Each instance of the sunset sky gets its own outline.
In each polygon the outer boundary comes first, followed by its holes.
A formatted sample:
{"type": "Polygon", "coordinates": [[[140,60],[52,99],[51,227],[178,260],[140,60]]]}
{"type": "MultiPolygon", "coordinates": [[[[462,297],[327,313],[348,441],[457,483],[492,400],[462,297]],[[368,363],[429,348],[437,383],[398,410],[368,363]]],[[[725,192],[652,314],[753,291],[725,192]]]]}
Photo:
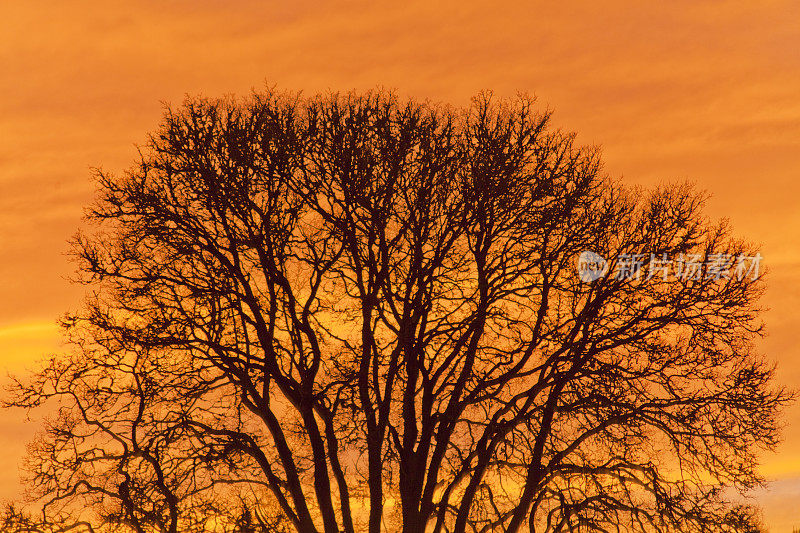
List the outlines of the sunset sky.
{"type": "MultiPolygon", "coordinates": [[[[690,180],[713,195],[707,210],[712,217],[729,217],[738,235],[762,245],[763,264],[769,269],[765,319],[769,333],[759,348],[778,364],[779,383],[794,387],[800,380],[800,313],[800,1],[561,2],[377,1],[259,3],[208,1],[176,2],[0,2],[0,349],[0,365],[13,373],[34,365],[37,358],[60,348],[56,318],[80,305],[82,289],[68,284],[72,266],[64,255],[68,239],[81,224],[82,209],[93,197],[90,166],[121,172],[135,160],[135,148],[158,123],[165,103],[179,104],[185,95],[245,94],[268,85],[307,92],[392,87],[399,95],[463,105],[482,88],[503,96],[522,91],[537,95],[540,106],[555,109],[555,125],[578,133],[580,143],[602,145],[607,173],[633,184],[651,185],[670,180],[690,180]]],[[[764,457],[764,471],[775,483],[757,494],[772,532],[787,532],[800,525],[800,403],[786,413],[785,442],[776,454],[764,457]]],[[[36,426],[24,423],[24,412],[0,413],[0,499],[20,496],[16,467],[36,426]]]]}

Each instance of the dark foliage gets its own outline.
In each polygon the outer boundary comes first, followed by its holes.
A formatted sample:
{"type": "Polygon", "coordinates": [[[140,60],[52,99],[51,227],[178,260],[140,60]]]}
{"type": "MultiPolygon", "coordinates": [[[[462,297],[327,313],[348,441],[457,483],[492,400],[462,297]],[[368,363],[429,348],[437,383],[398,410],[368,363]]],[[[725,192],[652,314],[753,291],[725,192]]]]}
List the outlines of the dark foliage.
{"type": "Polygon", "coordinates": [[[575,145],[574,136],[552,129],[529,97],[497,102],[482,94],[465,110],[401,100],[383,93],[299,97],[267,91],[244,100],[187,100],[179,110],[169,110],[135,166],[122,178],[98,171],[99,200],[87,215],[92,228],[74,241],[82,281],[92,289],[84,310],[63,321],[75,351],[54,357],[32,380],[19,380],[7,403],[28,408],[54,400],[59,410],[30,449],[27,472],[33,501],[45,507],[40,524],[92,523],[96,531],[327,531],[602,531],[754,531],[753,511],[727,503],[725,495],[758,486],[757,454],[776,445],[778,410],[790,397],[771,384],[772,368],[753,348],[761,329],[757,301],[764,283],[749,276],[615,277],[614,263],[602,278],[586,284],[577,277],[576,257],[587,249],[609,258],[638,253],[697,255],[705,263],[714,254],[755,255],[753,248],[732,237],[726,223],[712,224],[702,214],[703,197],[685,185],[633,190],[603,176],[598,150],[575,145]]]}

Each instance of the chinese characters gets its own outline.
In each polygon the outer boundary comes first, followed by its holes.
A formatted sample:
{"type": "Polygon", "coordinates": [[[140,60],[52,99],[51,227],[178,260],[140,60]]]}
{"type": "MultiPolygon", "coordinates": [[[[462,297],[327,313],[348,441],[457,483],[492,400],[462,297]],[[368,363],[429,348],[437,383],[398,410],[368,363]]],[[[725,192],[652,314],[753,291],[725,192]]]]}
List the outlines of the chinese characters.
{"type": "MultiPolygon", "coordinates": [[[[759,252],[754,256],[728,254],[724,253],[696,254],[685,254],[681,253],[671,257],[667,254],[642,253],[632,254],[625,253],[618,256],[610,276],[617,280],[649,280],[656,277],[665,281],[672,277],[681,281],[706,279],[721,280],[734,279],[741,280],[747,278],[758,279],[762,257],[759,252]]],[[[581,253],[578,263],[579,275],[582,281],[591,282],[605,275],[609,270],[608,261],[598,254],[588,251],[581,253]]]]}

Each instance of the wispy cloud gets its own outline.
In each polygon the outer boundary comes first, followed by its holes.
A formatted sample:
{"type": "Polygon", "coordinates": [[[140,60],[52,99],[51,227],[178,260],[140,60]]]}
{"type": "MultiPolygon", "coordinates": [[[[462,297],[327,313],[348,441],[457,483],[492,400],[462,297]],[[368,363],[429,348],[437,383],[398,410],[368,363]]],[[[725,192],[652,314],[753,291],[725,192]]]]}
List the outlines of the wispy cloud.
{"type": "MultiPolygon", "coordinates": [[[[81,209],[92,197],[87,167],[97,164],[119,172],[133,161],[134,147],[158,123],[162,101],[179,102],[185,93],[215,95],[231,92],[244,93],[268,81],[284,88],[311,91],[389,86],[404,94],[462,104],[479,89],[491,88],[506,96],[520,90],[536,93],[542,104],[556,108],[556,123],[579,133],[582,142],[603,144],[608,172],[642,184],[687,177],[715,194],[708,208],[714,216],[729,215],[740,234],[764,244],[765,262],[774,269],[767,303],[777,326],[765,346],[790,372],[800,372],[795,336],[800,285],[796,278],[800,221],[797,213],[800,167],[800,75],[800,4],[788,1],[679,1],[667,3],[593,2],[508,2],[490,5],[473,1],[354,1],[277,3],[239,2],[233,7],[215,0],[108,4],[93,0],[59,5],[40,1],[0,4],[0,63],[5,67],[0,86],[0,325],[0,355],[7,364],[35,358],[58,338],[52,319],[79,302],[80,291],[63,281],[72,268],[64,256],[65,242],[80,222],[81,209]]],[[[772,464],[800,473],[800,448],[786,446],[772,464]]],[[[800,428],[799,407],[788,418],[800,428]]]]}

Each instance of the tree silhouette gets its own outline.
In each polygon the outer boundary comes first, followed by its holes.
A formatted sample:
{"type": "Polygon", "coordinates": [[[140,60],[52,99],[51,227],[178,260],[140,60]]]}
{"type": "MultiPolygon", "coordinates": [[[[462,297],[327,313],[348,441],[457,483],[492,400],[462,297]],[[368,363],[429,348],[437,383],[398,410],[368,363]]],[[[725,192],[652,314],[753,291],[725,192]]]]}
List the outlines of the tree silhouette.
{"type": "Polygon", "coordinates": [[[757,251],[702,215],[704,197],[685,184],[634,190],[603,175],[598,149],[575,145],[575,136],[555,130],[529,97],[498,101],[483,93],[464,109],[407,101],[382,92],[304,97],[268,90],[245,99],[187,99],[180,109],[169,109],[134,167],[122,177],[97,171],[99,199],[87,214],[92,227],[73,242],[81,280],[91,288],[84,309],[63,321],[74,351],[53,357],[33,379],[18,380],[6,404],[31,408],[54,400],[59,408],[30,450],[27,467],[32,500],[43,507],[42,524],[90,523],[99,531],[295,530],[300,531],[565,531],[570,530],[753,531],[753,510],[728,503],[729,488],[744,491],[759,484],[758,452],[776,445],[778,412],[791,395],[771,384],[772,367],[753,347],[761,331],[758,302],[764,283],[754,275],[712,274],[713,258],[754,256],[757,251]],[[641,253],[662,257],[694,257],[704,266],[691,276],[650,275],[635,267],[622,277],[622,258],[641,253]],[[575,262],[586,249],[610,261],[594,281],[581,279],[575,262]]]}

